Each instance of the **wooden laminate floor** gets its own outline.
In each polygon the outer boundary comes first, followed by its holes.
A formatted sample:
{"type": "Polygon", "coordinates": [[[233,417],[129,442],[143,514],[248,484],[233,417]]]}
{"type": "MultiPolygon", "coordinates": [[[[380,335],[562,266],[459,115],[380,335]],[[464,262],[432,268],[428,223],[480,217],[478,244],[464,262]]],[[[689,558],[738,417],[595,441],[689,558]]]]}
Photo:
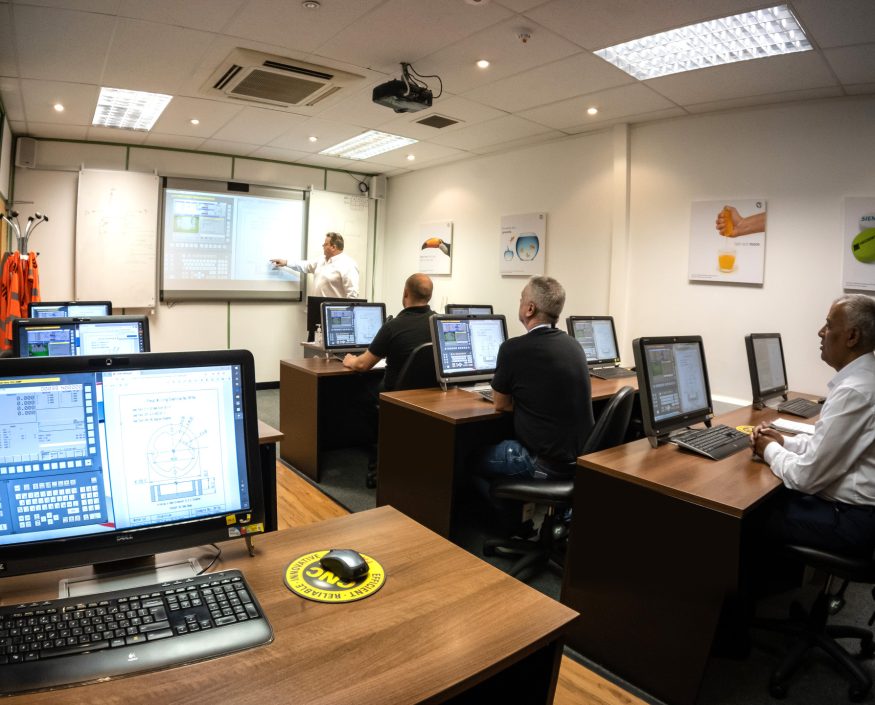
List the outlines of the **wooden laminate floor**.
{"type": "MultiPolygon", "coordinates": [[[[277,466],[277,484],[278,528],[284,529],[343,515],[349,512],[278,461],[277,466]]],[[[554,705],[646,705],[646,703],[569,658],[563,656],[554,705]]]]}

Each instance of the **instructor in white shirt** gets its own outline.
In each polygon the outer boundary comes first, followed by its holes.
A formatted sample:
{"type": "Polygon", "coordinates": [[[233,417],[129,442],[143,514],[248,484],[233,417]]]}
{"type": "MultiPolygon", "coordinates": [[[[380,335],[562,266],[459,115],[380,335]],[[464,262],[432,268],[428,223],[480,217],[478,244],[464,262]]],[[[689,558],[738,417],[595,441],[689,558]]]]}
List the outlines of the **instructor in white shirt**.
{"type": "Polygon", "coordinates": [[[875,300],[866,295],[856,294],[841,297],[834,302],[819,335],[821,339],[821,358],[838,372],[829,383],[829,390],[813,435],[784,436],[762,423],[752,434],[753,449],[792,492],[770,517],[767,530],[771,537],[787,543],[795,543],[854,556],[871,556],[875,547],[875,355],[875,300]]]}
{"type": "Polygon", "coordinates": [[[288,263],[286,259],[270,259],[275,266],[283,267],[306,274],[313,274],[313,290],[311,295],[324,297],[347,298],[358,298],[359,290],[359,275],[358,268],[354,260],[343,252],[344,240],[340,233],[330,232],[326,234],[323,246],[324,259],[288,263]]]}

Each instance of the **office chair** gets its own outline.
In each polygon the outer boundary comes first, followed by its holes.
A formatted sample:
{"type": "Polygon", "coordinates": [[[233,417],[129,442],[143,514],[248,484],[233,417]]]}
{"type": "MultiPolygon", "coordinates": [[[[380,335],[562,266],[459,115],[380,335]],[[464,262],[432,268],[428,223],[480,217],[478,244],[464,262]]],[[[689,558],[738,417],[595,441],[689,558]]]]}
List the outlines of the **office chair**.
{"type": "MultiPolygon", "coordinates": [[[[860,666],[856,658],[841,646],[836,640],[842,638],[860,639],[860,658],[871,658],[875,653],[873,634],[870,630],[854,626],[827,624],[832,596],[830,590],[833,579],[837,578],[852,582],[875,583],[875,561],[871,558],[854,558],[800,545],[791,545],[786,547],[790,553],[802,560],[809,566],[825,573],[829,576],[808,613],[800,617],[792,614],[789,620],[761,619],[754,622],[754,626],[798,637],[779,666],[772,671],[769,688],[772,696],[781,699],[788,694],[788,681],[810,649],[818,647],[830,657],[844,672],[850,682],[848,697],[854,703],[864,699],[872,684],[871,678],[860,666]]],[[[874,613],[869,622],[870,626],[875,620],[874,613]]]]}
{"type": "MultiPolygon", "coordinates": [[[[433,346],[431,342],[421,344],[412,350],[399,372],[393,391],[434,387],[438,386],[435,365],[433,355],[433,346]]],[[[368,468],[366,479],[366,487],[372,489],[376,487],[377,481],[377,460],[374,455],[368,468]]]]}
{"type": "Polygon", "coordinates": [[[413,349],[400,370],[393,391],[438,387],[432,343],[428,342],[420,345],[413,349]]]}
{"type": "MultiPolygon", "coordinates": [[[[564,480],[510,479],[497,479],[490,484],[490,495],[496,498],[519,500],[547,506],[547,511],[538,533],[537,541],[518,539],[491,539],[484,542],[483,553],[487,556],[506,554],[521,556],[507,573],[524,582],[552,564],[562,565],[559,547],[567,535],[567,529],[559,515],[560,510],[571,506],[573,494],[573,477],[564,480]]],[[[618,445],[624,441],[632,412],[635,391],[629,386],[623,386],[609,401],[599,417],[588,438],[581,453],[583,455],[618,445]]]]}

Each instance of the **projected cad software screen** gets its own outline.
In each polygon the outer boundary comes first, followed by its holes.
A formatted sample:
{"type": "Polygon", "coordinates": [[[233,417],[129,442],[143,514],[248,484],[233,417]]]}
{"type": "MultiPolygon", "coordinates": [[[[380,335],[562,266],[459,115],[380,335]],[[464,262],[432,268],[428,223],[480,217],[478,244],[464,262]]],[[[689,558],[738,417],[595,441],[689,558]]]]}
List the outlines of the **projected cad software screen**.
{"type": "Polygon", "coordinates": [[[573,322],[574,337],[581,345],[588,363],[607,361],[613,361],[618,358],[612,321],[596,319],[598,320],[577,320],[573,322]]]}
{"type": "Polygon", "coordinates": [[[486,372],[496,369],[498,349],[505,339],[503,325],[501,319],[438,320],[438,339],[442,376],[468,372],[486,372]]]}
{"type": "Polygon", "coordinates": [[[32,376],[0,381],[0,545],[59,538],[185,521],[199,517],[234,513],[249,508],[239,366],[221,366],[142,371],[137,370],[32,376]]]}
{"type": "Polygon", "coordinates": [[[222,298],[216,293],[236,294],[238,298],[288,294],[289,299],[300,300],[303,274],[271,265],[270,258],[298,259],[303,250],[305,201],[300,193],[289,191],[289,197],[263,197],[252,193],[212,192],[166,188],[164,192],[162,292],[169,298],[222,298]]]}
{"type": "Polygon", "coordinates": [[[674,343],[661,345],[650,345],[646,347],[645,356],[648,369],[649,390],[654,414],[654,421],[659,421],[693,411],[709,408],[705,376],[699,344],[695,343],[674,343]]]}
{"type": "Polygon", "coordinates": [[[760,390],[769,390],[781,388],[786,385],[786,379],[781,350],[781,344],[778,338],[752,338],[757,373],[760,390]]]}
{"type": "Polygon", "coordinates": [[[371,342],[383,323],[383,311],[382,306],[343,306],[339,307],[328,307],[326,315],[326,329],[323,334],[326,347],[342,347],[346,346],[367,347],[371,342]]]}

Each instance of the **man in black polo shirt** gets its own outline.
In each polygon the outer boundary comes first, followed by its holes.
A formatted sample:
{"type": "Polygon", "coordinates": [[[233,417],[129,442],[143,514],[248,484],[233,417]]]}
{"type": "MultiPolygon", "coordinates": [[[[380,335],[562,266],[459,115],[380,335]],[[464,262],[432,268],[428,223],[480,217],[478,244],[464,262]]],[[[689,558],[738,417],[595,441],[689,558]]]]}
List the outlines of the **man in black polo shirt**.
{"type": "MultiPolygon", "coordinates": [[[[499,477],[558,479],[569,477],[585,442],[594,425],[589,374],[582,349],[575,339],[555,327],[565,303],[565,291],[559,282],[549,277],[540,276],[531,278],[522,291],[519,307],[519,319],[527,331],[525,335],[509,339],[499,348],[496,371],[492,382],[495,410],[513,413],[514,438],[483,449],[476,456],[474,470],[480,490],[488,497],[488,482],[499,477]]],[[[504,529],[512,531],[521,522],[520,503],[489,498],[504,529]]]]}
{"type": "Polygon", "coordinates": [[[367,351],[359,355],[347,354],[342,362],[346,367],[359,372],[370,370],[380,359],[386,358],[386,368],[382,388],[385,392],[394,390],[399,372],[412,351],[421,344],[431,341],[429,326],[429,317],[434,313],[429,305],[433,288],[432,280],[426,274],[416,273],[406,279],[402,297],[403,310],[394,318],[389,320],[382,326],[373,339],[367,351]]]}

